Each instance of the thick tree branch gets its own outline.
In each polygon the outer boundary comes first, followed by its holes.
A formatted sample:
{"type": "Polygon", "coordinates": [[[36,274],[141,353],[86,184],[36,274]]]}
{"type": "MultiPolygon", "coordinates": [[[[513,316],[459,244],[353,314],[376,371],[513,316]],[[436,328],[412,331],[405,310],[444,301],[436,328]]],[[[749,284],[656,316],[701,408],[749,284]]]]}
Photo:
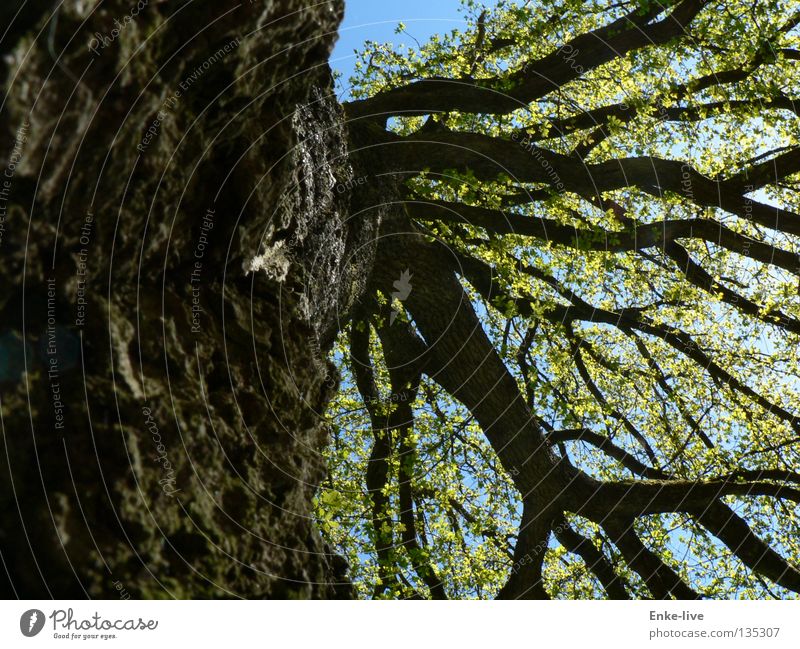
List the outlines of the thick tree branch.
{"type": "Polygon", "coordinates": [[[678,3],[668,0],[652,3],[646,11],[638,9],[602,27],[575,37],[547,55],[502,78],[482,79],[451,79],[438,77],[420,80],[405,86],[388,90],[371,98],[348,103],[345,107],[349,117],[387,116],[391,114],[418,115],[458,110],[463,112],[504,114],[514,111],[604,64],[644,47],[659,45],[686,35],[688,27],[708,0],[684,0],[678,3]],[[673,11],[660,21],[650,22],[666,9],[673,6],[673,11]]]}
{"type": "Polygon", "coordinates": [[[498,599],[550,599],[542,581],[542,567],[552,527],[552,522],[546,509],[531,503],[524,503],[522,520],[514,553],[514,561],[508,579],[498,595],[498,599]]]}
{"type": "MultiPolygon", "coordinates": [[[[711,274],[695,261],[684,247],[675,242],[668,242],[664,248],[665,254],[673,260],[680,271],[690,283],[712,295],[719,295],[724,302],[736,308],[741,312],[756,318],[768,324],[796,333],[800,333],[800,320],[796,319],[777,309],[767,313],[763,307],[744,296],[739,294],[713,278],[711,274]]],[[[800,265],[792,272],[800,274],[800,265]]]]}
{"type": "Polygon", "coordinates": [[[700,510],[692,513],[700,523],[720,540],[751,569],[771,579],[776,583],[794,592],[800,592],[800,568],[791,564],[764,541],[752,532],[748,524],[727,506],[718,501],[700,510]]]}
{"type": "Polygon", "coordinates": [[[630,598],[624,582],[616,572],[611,564],[599,549],[595,547],[591,540],[578,533],[567,522],[563,517],[559,520],[555,521],[553,531],[556,538],[566,550],[581,557],[590,571],[597,577],[610,599],[619,600],[626,600],[630,598]]]}
{"type": "Polygon", "coordinates": [[[373,597],[379,597],[391,589],[391,585],[396,582],[393,529],[392,520],[389,514],[390,504],[386,491],[390,478],[389,460],[392,450],[387,418],[380,410],[381,399],[374,377],[374,372],[369,351],[369,324],[365,318],[359,327],[357,320],[352,323],[350,329],[350,346],[351,364],[357,387],[370,416],[374,441],[367,468],[366,477],[367,492],[372,502],[371,516],[375,542],[375,549],[378,561],[378,579],[373,593],[373,597]]]}
{"type": "MultiPolygon", "coordinates": [[[[444,173],[454,169],[473,174],[479,180],[493,181],[504,175],[519,183],[543,183],[556,192],[569,191],[583,197],[600,199],[603,192],[635,187],[660,199],[668,191],[697,206],[724,210],[745,220],[788,234],[800,235],[800,214],[762,203],[745,195],[755,190],[764,179],[763,166],[757,165],[726,180],[712,179],[700,173],[688,163],[652,156],[628,157],[587,164],[579,156],[561,154],[538,147],[531,142],[519,141],[516,133],[509,140],[476,133],[443,131],[423,132],[404,137],[384,132],[382,138],[386,146],[391,146],[391,155],[386,158],[387,169],[407,174],[412,170],[422,171],[420,161],[424,160],[426,172],[444,173]],[[757,175],[752,180],[742,181],[751,172],[757,175]]],[[[769,177],[777,180],[796,171],[797,153],[786,153],[777,172],[769,177]]]]}
{"type": "Polygon", "coordinates": [[[419,235],[409,234],[386,236],[382,241],[384,263],[379,270],[379,280],[388,292],[394,280],[408,267],[427,280],[416,283],[403,304],[411,313],[429,348],[430,365],[427,374],[468,408],[481,426],[507,472],[511,475],[522,493],[543,488],[542,477],[550,474],[557,460],[552,454],[514,379],[500,359],[484,331],[468,299],[450,267],[453,261],[438,254],[439,249],[427,243],[419,235]]]}
{"type": "Polygon", "coordinates": [[[532,237],[579,250],[613,252],[635,251],[656,247],[663,250],[668,243],[683,239],[698,239],[713,243],[738,254],[744,254],[756,260],[782,268],[796,274],[800,274],[800,255],[783,250],[734,231],[714,219],[707,218],[667,220],[639,225],[633,220],[631,226],[623,230],[611,231],[598,226],[591,229],[565,225],[552,219],[525,216],[517,213],[443,201],[410,200],[404,203],[407,212],[413,219],[451,223],[465,223],[483,228],[495,234],[513,234],[532,237]]]}
{"type": "Polygon", "coordinates": [[[643,544],[634,530],[631,520],[625,521],[614,519],[609,519],[603,523],[603,527],[613,542],[619,549],[628,565],[641,576],[653,596],[658,599],[700,599],[702,596],[689,587],[681,577],[658,556],[643,544]]]}
{"type": "Polygon", "coordinates": [[[785,421],[796,430],[800,430],[800,418],[765,397],[735,377],[717,363],[685,332],[656,323],[642,313],[640,309],[623,309],[613,312],[589,304],[572,291],[563,287],[553,278],[534,268],[521,266],[520,269],[552,286],[571,302],[569,306],[546,304],[540,304],[537,299],[508,296],[502,288],[503,285],[493,268],[484,262],[465,255],[458,255],[458,268],[488,303],[492,305],[495,297],[499,295],[513,302],[521,315],[543,317],[555,324],[562,325],[576,320],[613,325],[624,332],[635,330],[662,339],[677,351],[694,361],[712,377],[736,391],[749,397],[767,411],[785,421]]]}
{"type": "Polygon", "coordinates": [[[415,461],[415,448],[409,434],[413,431],[413,404],[418,393],[421,377],[421,358],[409,354],[414,351],[404,345],[406,337],[397,329],[383,325],[377,328],[388,367],[391,386],[391,411],[388,416],[388,428],[396,437],[399,448],[398,490],[399,494],[399,516],[402,527],[401,532],[402,545],[409,557],[414,570],[428,588],[433,599],[448,599],[443,584],[434,567],[428,560],[423,549],[418,543],[412,489],[415,461]]]}
{"type": "Polygon", "coordinates": [[[718,498],[729,496],[768,496],[787,499],[800,503],[800,491],[797,487],[765,481],[752,481],[738,480],[726,478],[703,480],[622,480],[600,483],[591,500],[583,504],[582,511],[591,512],[592,517],[614,515],[628,518],[652,514],[685,511],[697,512],[706,509],[718,498]]]}
{"type": "Polygon", "coordinates": [[[620,447],[614,444],[611,439],[587,428],[579,428],[577,429],[563,429],[549,433],[547,439],[553,443],[562,443],[568,441],[581,441],[592,445],[610,457],[616,460],[634,474],[653,479],[666,479],[669,475],[658,469],[651,468],[620,447]]]}

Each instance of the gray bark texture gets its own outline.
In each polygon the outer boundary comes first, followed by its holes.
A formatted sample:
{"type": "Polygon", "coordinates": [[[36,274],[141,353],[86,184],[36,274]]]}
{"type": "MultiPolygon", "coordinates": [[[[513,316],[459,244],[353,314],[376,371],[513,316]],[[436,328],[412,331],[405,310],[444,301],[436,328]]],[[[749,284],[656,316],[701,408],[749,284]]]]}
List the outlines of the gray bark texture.
{"type": "Polygon", "coordinates": [[[146,2],[134,17],[135,1],[34,3],[2,9],[8,32],[2,43],[5,88],[0,137],[0,258],[0,395],[1,405],[0,538],[2,595],[25,597],[176,597],[327,598],[352,596],[343,560],[328,550],[312,522],[312,497],[326,470],[320,455],[328,434],[320,414],[337,384],[336,372],[325,357],[342,320],[364,288],[372,260],[377,218],[350,218],[352,176],[341,109],[332,98],[327,60],[343,10],[341,1],[311,5],[300,0],[146,2]]]}

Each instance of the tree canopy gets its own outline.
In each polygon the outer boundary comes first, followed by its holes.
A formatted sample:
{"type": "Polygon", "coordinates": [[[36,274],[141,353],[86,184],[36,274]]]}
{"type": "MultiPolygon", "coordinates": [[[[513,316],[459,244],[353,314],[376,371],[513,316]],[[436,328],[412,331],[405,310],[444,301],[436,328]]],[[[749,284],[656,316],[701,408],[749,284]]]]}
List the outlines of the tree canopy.
{"type": "Polygon", "coordinates": [[[410,47],[371,42],[360,52],[349,102],[345,103],[355,175],[368,185],[394,188],[370,208],[385,211],[370,289],[350,316],[332,354],[343,378],[327,416],[332,437],[327,456],[330,475],[315,498],[318,521],[328,542],[346,557],[360,595],[379,598],[740,598],[790,598],[800,592],[800,364],[800,140],[800,2],[793,0],[504,1],[488,6],[469,0],[463,3],[464,27],[410,47]]]}

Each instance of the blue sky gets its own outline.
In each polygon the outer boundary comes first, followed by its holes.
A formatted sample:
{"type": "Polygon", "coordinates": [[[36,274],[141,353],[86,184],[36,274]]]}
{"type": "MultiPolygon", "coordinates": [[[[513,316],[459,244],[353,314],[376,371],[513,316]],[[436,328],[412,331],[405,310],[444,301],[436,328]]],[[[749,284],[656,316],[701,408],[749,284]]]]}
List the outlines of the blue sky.
{"type": "Polygon", "coordinates": [[[405,0],[401,1],[371,0],[345,0],[345,17],[339,31],[339,39],[330,60],[331,67],[343,74],[342,82],[345,88],[355,62],[354,50],[361,49],[365,40],[414,44],[411,35],[422,43],[435,33],[445,32],[464,24],[458,10],[460,4],[459,0],[405,0]],[[395,34],[394,30],[400,21],[406,24],[407,34],[395,34]]]}

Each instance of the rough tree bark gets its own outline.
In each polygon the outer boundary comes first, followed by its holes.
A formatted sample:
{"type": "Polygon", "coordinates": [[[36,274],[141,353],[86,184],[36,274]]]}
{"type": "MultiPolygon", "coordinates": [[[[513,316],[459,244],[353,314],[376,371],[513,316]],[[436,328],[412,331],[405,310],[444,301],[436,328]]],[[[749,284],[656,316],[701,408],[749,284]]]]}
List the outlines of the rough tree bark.
{"type": "Polygon", "coordinates": [[[3,40],[5,88],[0,149],[7,182],[2,196],[0,386],[3,437],[0,506],[3,595],[29,597],[137,596],[348,597],[351,593],[343,561],[326,548],[311,520],[311,497],[325,470],[319,454],[327,433],[319,415],[336,384],[335,372],[324,359],[342,318],[361,291],[371,263],[376,219],[349,218],[351,175],[340,108],[330,99],[327,60],[342,13],[342,1],[313,5],[297,0],[243,2],[198,0],[184,6],[152,0],[140,4],[107,0],[101,3],[28,3],[3,40]]]}
{"type": "MultiPolygon", "coordinates": [[[[643,360],[658,369],[640,335],[657,339],[786,428],[800,433],[800,416],[736,377],[689,333],[666,325],[640,307],[601,308],[548,273],[505,251],[508,265],[557,292],[551,303],[503,285],[501,273],[480,256],[433,242],[425,222],[472,223],[493,236],[513,233],[580,251],[633,252],[660,249],[686,282],[763,323],[797,333],[800,321],[722,285],[678,240],[699,239],[798,275],[798,255],[707,216],[641,224],[607,193],[632,190],[659,200],[666,191],[698,210],[719,209],[748,223],[793,236],[800,233],[800,215],[750,199],[751,191],[798,174],[800,150],[795,146],[725,177],[709,177],[684,162],[646,155],[585,161],[594,145],[580,144],[569,154],[544,148],[546,136],[450,129],[437,115],[407,136],[386,128],[389,116],[460,112],[505,115],[628,53],[689,36],[706,0],[655,2],[572,39],[516,71],[489,78],[423,78],[340,107],[332,97],[327,59],[342,12],[341,0],[308,6],[300,0],[195,1],[177,6],[164,0],[34,3],[0,8],[0,20],[11,25],[0,42],[5,89],[0,142],[0,416],[4,470],[0,472],[2,594],[26,597],[112,596],[351,597],[344,562],[327,548],[313,525],[312,498],[326,471],[320,455],[327,438],[321,412],[337,387],[336,370],[324,357],[352,311],[365,329],[350,331],[359,390],[371,417],[376,442],[365,486],[373,494],[372,527],[384,528],[388,463],[385,432],[407,441],[413,422],[412,408],[399,407],[390,418],[369,406],[378,391],[370,371],[369,319],[409,267],[420,278],[403,304],[417,329],[377,327],[393,393],[415,394],[422,375],[435,381],[474,416],[521,496],[523,519],[503,597],[547,597],[541,563],[551,535],[587,562],[610,597],[627,598],[629,589],[589,540],[566,524],[572,513],[596,523],[654,597],[702,597],[639,537],[633,523],[642,516],[683,513],[712,534],[751,570],[800,593],[800,569],[762,539],[721,498],[760,495],[800,502],[797,472],[777,465],[685,480],[661,465],[646,437],[614,411],[643,449],[649,464],[595,429],[546,427],[488,336],[461,282],[467,282],[487,306],[497,298],[521,316],[555,325],[572,352],[577,376],[604,411],[606,399],[585,366],[575,323],[603,323],[636,340],[643,360]],[[513,177],[519,191],[500,197],[507,206],[537,203],[567,191],[588,209],[610,210],[624,230],[570,226],[482,205],[427,200],[404,182],[422,174],[468,174],[480,183],[513,177]],[[572,439],[591,444],[638,476],[601,481],[578,467],[556,446],[572,439]],[[558,58],[564,46],[577,57],[558,58]]],[[[409,468],[397,473],[402,537],[376,533],[376,554],[383,559],[393,538],[400,538],[421,581],[434,597],[447,596],[434,565],[419,549],[409,468]]],[[[568,137],[599,120],[598,142],[610,137],[601,126],[622,110],[628,122],[637,113],[611,105],[551,124],[568,137]]],[[[714,73],[672,90],[684,96],[748,77],[750,68],[714,73]]],[[[695,95],[695,103],[664,114],[668,119],[692,118],[713,106],[695,95]]],[[[383,595],[393,571],[386,565],[375,593],[383,595]]],[[[800,20],[793,16],[776,32],[775,43],[800,20]]],[[[797,103],[778,93],[776,108],[797,103]]],[[[471,236],[470,247],[491,244],[471,236]]],[[[398,454],[411,456],[404,440],[398,454]]]]}

